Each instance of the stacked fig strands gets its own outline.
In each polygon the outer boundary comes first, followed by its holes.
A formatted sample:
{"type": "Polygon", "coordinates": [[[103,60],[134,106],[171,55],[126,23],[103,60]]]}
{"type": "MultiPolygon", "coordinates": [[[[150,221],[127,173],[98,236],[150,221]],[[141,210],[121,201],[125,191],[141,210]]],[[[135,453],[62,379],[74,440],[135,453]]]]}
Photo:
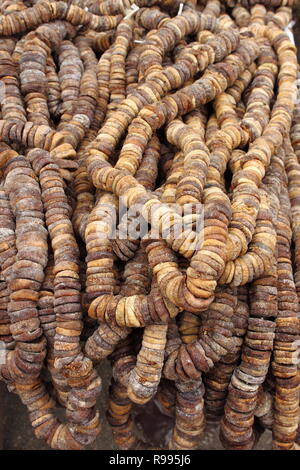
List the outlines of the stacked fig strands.
{"type": "Polygon", "coordinates": [[[0,105],[0,259],[1,273],[0,338],[5,361],[0,366],[0,377],[11,391],[17,393],[26,406],[36,436],[55,449],[81,449],[92,444],[101,430],[97,399],[101,393],[101,360],[109,358],[112,370],[107,416],[117,446],[122,449],[147,449],[154,445],[141,439],[134,422],[134,407],[155,400],[161,412],[173,418],[173,428],[163,444],[168,449],[197,449],[209,423],[220,426],[220,439],[226,449],[252,449],[265,429],[271,429],[274,449],[296,449],[300,442],[299,422],[300,270],[300,97],[297,93],[297,54],[288,30],[292,17],[293,0],[232,1],[126,0],[27,1],[4,0],[0,7],[0,105]],[[65,420],[59,422],[55,407],[65,408],[65,420]]]}

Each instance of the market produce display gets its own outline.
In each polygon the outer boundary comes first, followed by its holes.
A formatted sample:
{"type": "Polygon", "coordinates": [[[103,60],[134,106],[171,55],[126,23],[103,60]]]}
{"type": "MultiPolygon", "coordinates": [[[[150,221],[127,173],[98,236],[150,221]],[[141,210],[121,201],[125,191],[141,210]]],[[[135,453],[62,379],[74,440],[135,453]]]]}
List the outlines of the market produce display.
{"type": "Polygon", "coordinates": [[[173,429],[161,444],[167,449],[197,449],[209,423],[220,426],[220,439],[225,449],[253,449],[266,428],[271,430],[273,450],[293,450],[300,447],[299,406],[300,374],[300,85],[300,70],[290,27],[293,16],[293,0],[184,0],[2,0],[0,10],[0,377],[27,407],[34,434],[54,449],[79,450],[91,446],[101,431],[101,420],[108,419],[116,446],[121,449],[150,449],[154,445],[144,440],[135,423],[135,406],[146,407],[153,400],[161,413],[155,418],[172,417],[173,429]],[[111,363],[112,375],[106,416],[98,416],[97,399],[102,392],[100,363],[107,357],[111,363]],[[57,418],[56,407],[66,410],[63,420],[57,418]]]}

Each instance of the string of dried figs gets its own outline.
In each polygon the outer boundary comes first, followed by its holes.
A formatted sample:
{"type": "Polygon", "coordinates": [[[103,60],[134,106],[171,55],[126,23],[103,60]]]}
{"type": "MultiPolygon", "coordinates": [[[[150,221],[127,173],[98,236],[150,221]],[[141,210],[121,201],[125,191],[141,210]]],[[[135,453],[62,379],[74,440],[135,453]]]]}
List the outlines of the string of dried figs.
{"type": "Polygon", "coordinates": [[[0,380],[25,403],[35,435],[54,449],[78,450],[95,445],[104,418],[110,424],[115,445],[122,449],[197,449],[211,427],[218,428],[221,442],[226,449],[253,449],[266,428],[272,432],[272,449],[293,450],[300,445],[299,436],[300,228],[300,98],[297,94],[298,62],[288,27],[293,17],[293,0],[134,0],[39,0],[35,1],[5,0],[0,7],[0,380]],[[101,390],[102,364],[108,357],[112,372],[106,416],[100,416],[97,403],[101,390]],[[152,413],[160,429],[159,437],[148,434],[138,420],[152,413]],[[61,420],[57,419],[57,406],[65,411],[61,420]]]}

